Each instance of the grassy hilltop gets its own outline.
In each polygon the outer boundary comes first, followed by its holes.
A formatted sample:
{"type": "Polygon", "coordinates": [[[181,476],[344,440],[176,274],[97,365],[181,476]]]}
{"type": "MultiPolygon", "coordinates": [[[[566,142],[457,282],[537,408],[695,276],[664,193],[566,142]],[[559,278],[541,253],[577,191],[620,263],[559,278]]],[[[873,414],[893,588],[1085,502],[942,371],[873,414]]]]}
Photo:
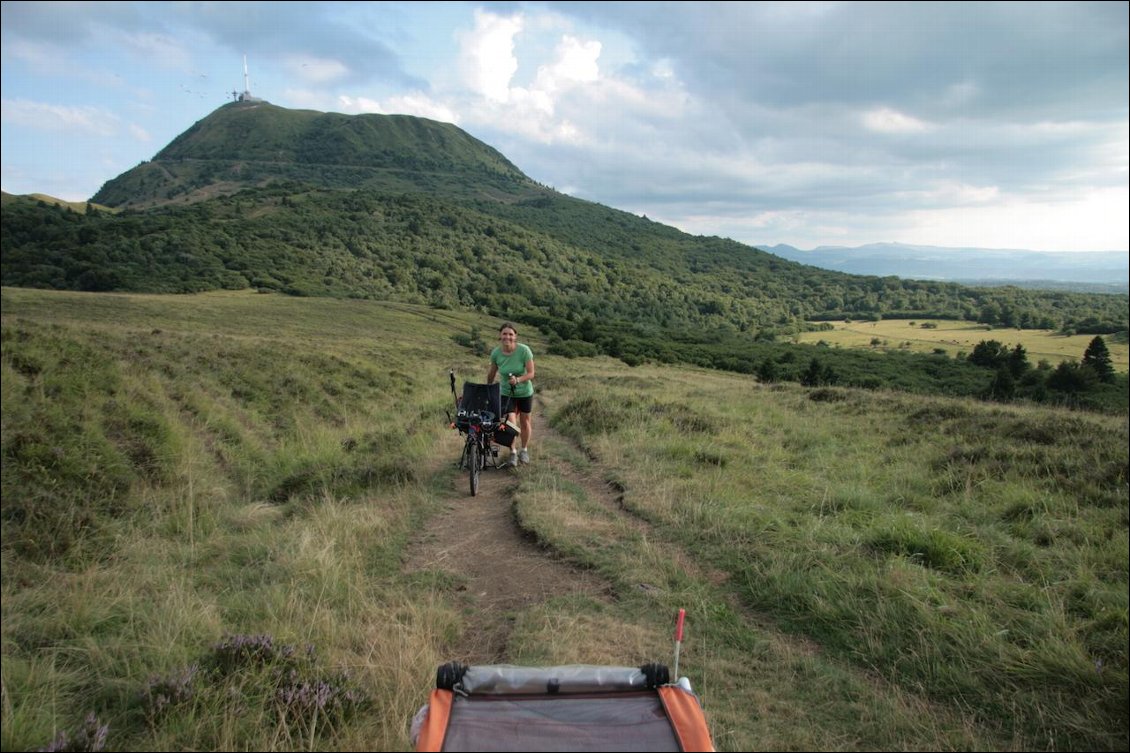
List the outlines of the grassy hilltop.
{"type": "MultiPolygon", "coordinates": [[[[458,641],[474,602],[460,577],[437,569],[408,572],[401,565],[427,521],[468,500],[454,466],[458,439],[446,426],[449,369],[476,381],[486,372],[476,341],[493,343],[497,317],[415,304],[219,291],[186,296],[4,289],[2,295],[3,749],[45,747],[60,733],[118,750],[408,750],[408,722],[458,641]]],[[[547,438],[505,499],[518,526],[553,556],[605,579],[609,599],[558,597],[513,613],[504,658],[518,664],[664,660],[670,651],[670,615],[686,607],[690,626],[682,664],[700,694],[719,749],[1123,750],[1128,736],[1128,417],[848,387],[758,383],[752,376],[691,367],[552,355],[549,336],[525,327],[521,339],[534,347],[547,438]],[[619,507],[599,505],[576,478],[595,478],[619,490],[619,507]]]]}

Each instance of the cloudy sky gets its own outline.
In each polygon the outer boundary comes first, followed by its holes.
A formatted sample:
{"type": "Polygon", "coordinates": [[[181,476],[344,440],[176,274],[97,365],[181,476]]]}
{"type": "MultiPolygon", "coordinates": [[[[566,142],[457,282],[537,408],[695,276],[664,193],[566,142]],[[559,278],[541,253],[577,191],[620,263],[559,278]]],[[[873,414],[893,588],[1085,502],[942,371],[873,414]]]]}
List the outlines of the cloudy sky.
{"type": "Polygon", "coordinates": [[[154,155],[184,130],[244,89],[243,61],[246,54],[251,93],[283,107],[347,113],[405,113],[451,122],[499,150],[530,177],[567,194],[652,218],[694,234],[724,236],[755,245],[789,244],[800,248],[880,242],[1058,251],[1130,249],[1128,3],[549,2],[545,3],[373,2],[3,2],[2,6],[2,190],[11,193],[42,193],[85,201],[107,181],[154,155]]]}

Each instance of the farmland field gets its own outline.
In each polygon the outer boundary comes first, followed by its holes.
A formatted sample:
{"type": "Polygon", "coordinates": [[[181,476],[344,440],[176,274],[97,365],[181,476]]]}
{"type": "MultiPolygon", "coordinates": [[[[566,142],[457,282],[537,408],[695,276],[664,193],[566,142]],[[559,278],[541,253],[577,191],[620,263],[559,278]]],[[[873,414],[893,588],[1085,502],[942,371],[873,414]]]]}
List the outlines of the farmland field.
{"type": "MultiPolygon", "coordinates": [[[[802,333],[795,338],[801,343],[817,343],[822,341],[832,346],[878,350],[905,350],[930,353],[942,348],[950,357],[969,353],[982,340],[996,340],[1011,348],[1020,343],[1026,351],[1033,366],[1043,359],[1054,365],[1066,360],[1079,361],[1094,335],[1061,335],[1052,330],[1022,330],[999,328],[958,320],[891,320],[874,322],[864,321],[836,322],[832,331],[802,333]]],[[[1130,345],[1107,335],[1105,339],[1115,369],[1120,373],[1130,372],[1130,345]]]]}

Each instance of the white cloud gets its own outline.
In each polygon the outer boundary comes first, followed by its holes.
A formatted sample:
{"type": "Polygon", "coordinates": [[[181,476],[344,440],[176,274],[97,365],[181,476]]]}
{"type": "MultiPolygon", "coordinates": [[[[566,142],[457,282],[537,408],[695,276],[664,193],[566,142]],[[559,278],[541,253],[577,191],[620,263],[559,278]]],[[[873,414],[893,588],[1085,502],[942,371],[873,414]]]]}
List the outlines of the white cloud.
{"type": "Polygon", "coordinates": [[[474,92],[492,101],[505,103],[509,98],[511,81],[518,68],[518,62],[514,54],[514,38],[523,28],[522,15],[504,17],[479,9],[475,9],[475,30],[459,35],[462,42],[462,63],[465,82],[474,92]]]}
{"type": "Polygon", "coordinates": [[[25,62],[40,73],[58,73],[64,68],[59,64],[64,52],[60,46],[40,43],[25,39],[14,39],[10,41],[5,38],[2,56],[25,62]]]}
{"type": "Polygon", "coordinates": [[[144,61],[146,65],[158,65],[175,70],[188,71],[192,69],[192,53],[176,39],[166,34],[165,33],[115,33],[111,35],[113,39],[112,43],[128,50],[138,59],[144,61]]]}
{"type": "Polygon", "coordinates": [[[654,62],[651,66],[651,75],[660,80],[667,80],[674,79],[675,74],[673,65],[669,59],[661,59],[654,62]]]}
{"type": "Polygon", "coordinates": [[[1093,250],[1118,250],[1130,247],[1130,193],[1125,186],[1085,192],[1065,201],[1039,201],[1017,196],[979,206],[951,207],[907,213],[907,234],[901,239],[905,242],[947,246],[965,246],[1053,251],[1068,249],[1093,250]]]}
{"type": "Polygon", "coordinates": [[[511,87],[502,102],[513,107],[513,113],[525,118],[536,118],[539,122],[527,128],[520,124],[513,124],[519,130],[533,135],[540,133],[539,140],[574,139],[579,133],[575,126],[566,122],[554,123],[550,120],[556,114],[558,99],[578,86],[598,82],[600,75],[598,61],[602,47],[599,41],[586,42],[565,34],[555,49],[554,59],[548,64],[539,66],[536,78],[529,87],[511,87]]]}
{"type": "Polygon", "coordinates": [[[989,205],[1001,199],[1003,191],[997,186],[980,186],[954,181],[941,180],[932,182],[912,189],[891,192],[892,204],[952,209],[980,205],[989,205]]]}
{"type": "Polygon", "coordinates": [[[863,113],[863,122],[866,128],[875,132],[893,134],[920,133],[930,129],[930,125],[918,119],[890,108],[882,107],[863,113]]]}
{"type": "Polygon", "coordinates": [[[116,116],[100,108],[90,107],[69,107],[25,100],[4,100],[0,104],[0,119],[7,123],[33,128],[60,131],[81,132],[101,136],[113,136],[119,132],[120,122],[116,116]]]}
{"type": "Polygon", "coordinates": [[[601,77],[598,62],[602,49],[602,44],[598,41],[583,41],[569,35],[564,35],[555,52],[556,58],[551,65],[540,67],[534,88],[550,93],[572,85],[595,82],[601,77]]]}
{"type": "Polygon", "coordinates": [[[939,102],[949,108],[959,108],[973,103],[980,94],[982,88],[972,81],[962,81],[946,88],[939,102]]]}
{"type": "Polygon", "coordinates": [[[362,96],[355,97],[347,95],[338,95],[337,100],[339,107],[333,109],[347,114],[370,113],[378,113],[387,114],[385,108],[381,105],[379,101],[362,96]]]}
{"type": "Polygon", "coordinates": [[[337,96],[327,91],[316,89],[287,88],[282,93],[282,101],[286,102],[286,106],[290,108],[349,113],[363,111],[354,109],[343,108],[343,101],[351,101],[349,97],[343,96],[337,96]]]}
{"type": "Polygon", "coordinates": [[[600,61],[606,47],[603,41],[567,31],[560,33],[554,46],[537,42],[553,35],[560,26],[559,19],[539,15],[505,18],[482,12],[476,14],[476,31],[456,36],[462,41],[461,56],[475,97],[463,98],[458,108],[468,122],[487,130],[509,135],[527,142],[518,146],[562,144],[593,147],[612,154],[627,144],[632,149],[640,139],[656,140],[656,121],[663,123],[675,120],[688,111],[688,99],[669,61],[658,66],[652,80],[661,86],[651,91],[631,82],[604,74],[600,61]],[[516,84],[516,72],[523,69],[537,70],[525,85],[516,84]],[[539,61],[536,56],[552,49],[550,58],[539,61]],[[493,72],[488,78],[480,73],[489,69],[493,72]]]}
{"type": "Polygon", "coordinates": [[[412,93],[406,95],[388,98],[385,112],[412,115],[455,124],[459,122],[459,115],[444,104],[435,101],[421,93],[412,93]]]}
{"type": "Polygon", "coordinates": [[[337,99],[339,111],[350,114],[370,113],[411,115],[454,124],[459,123],[459,115],[448,106],[429,97],[422,93],[417,92],[389,98],[383,102],[363,96],[355,97],[340,95],[337,99]]]}
{"type": "MultiPolygon", "coordinates": [[[[460,107],[471,122],[541,144],[581,142],[585,137],[576,119],[559,113],[558,108],[562,98],[582,87],[596,87],[600,81],[599,58],[603,44],[594,40],[583,40],[571,34],[563,34],[553,50],[552,59],[538,67],[532,82],[526,86],[515,85],[514,79],[521,63],[533,63],[537,61],[520,61],[515,53],[516,41],[527,27],[527,19],[521,15],[504,17],[480,10],[475,12],[475,30],[457,35],[461,43],[460,57],[466,83],[472,94],[460,107]]],[[[530,25],[539,32],[546,32],[551,25],[538,15],[530,25]]],[[[455,106],[442,105],[449,119],[454,122],[455,106]]],[[[407,101],[401,104],[419,106],[417,101],[407,101]]]]}
{"type": "Polygon", "coordinates": [[[152,136],[145,129],[138,125],[131,123],[128,128],[130,133],[136,141],[146,143],[152,141],[152,136]]]}

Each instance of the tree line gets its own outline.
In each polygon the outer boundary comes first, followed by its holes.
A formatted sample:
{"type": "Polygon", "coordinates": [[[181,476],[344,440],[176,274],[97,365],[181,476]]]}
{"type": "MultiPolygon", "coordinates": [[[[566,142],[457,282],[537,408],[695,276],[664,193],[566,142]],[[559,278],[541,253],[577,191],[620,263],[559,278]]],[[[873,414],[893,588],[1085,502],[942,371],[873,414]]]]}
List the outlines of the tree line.
{"type": "Polygon", "coordinates": [[[984,340],[978,343],[968,357],[969,362],[993,372],[993,378],[983,396],[997,400],[1025,399],[1039,402],[1053,401],[1076,405],[1089,405],[1094,402],[1094,397],[1107,392],[1127,391],[1125,375],[1120,379],[1113,366],[1109,350],[1103,337],[1096,335],[1087,346],[1080,361],[1064,361],[1053,368],[1048,362],[1042,361],[1032,367],[1022,344],[1018,344],[1011,349],[996,340],[984,340]]]}
{"type": "MultiPolygon", "coordinates": [[[[683,362],[753,374],[763,372],[800,380],[795,347],[779,342],[821,320],[927,317],[1108,334],[1127,330],[1127,296],[998,288],[968,288],[954,284],[847,275],[797,264],[726,239],[690,236],[648,219],[556,194],[508,202],[362,190],[312,190],[306,183],[282,182],[192,204],[117,212],[77,212],[28,199],[6,201],[0,225],[0,277],[4,285],[74,290],[179,293],[248,288],[304,296],[329,296],[398,301],[477,311],[538,326],[550,339],[552,351],[565,355],[607,354],[629,362],[683,362]]],[[[846,383],[974,395],[985,388],[982,370],[963,371],[955,359],[924,358],[898,375],[889,366],[895,359],[859,361],[859,355],[820,355],[846,383]]]]}

